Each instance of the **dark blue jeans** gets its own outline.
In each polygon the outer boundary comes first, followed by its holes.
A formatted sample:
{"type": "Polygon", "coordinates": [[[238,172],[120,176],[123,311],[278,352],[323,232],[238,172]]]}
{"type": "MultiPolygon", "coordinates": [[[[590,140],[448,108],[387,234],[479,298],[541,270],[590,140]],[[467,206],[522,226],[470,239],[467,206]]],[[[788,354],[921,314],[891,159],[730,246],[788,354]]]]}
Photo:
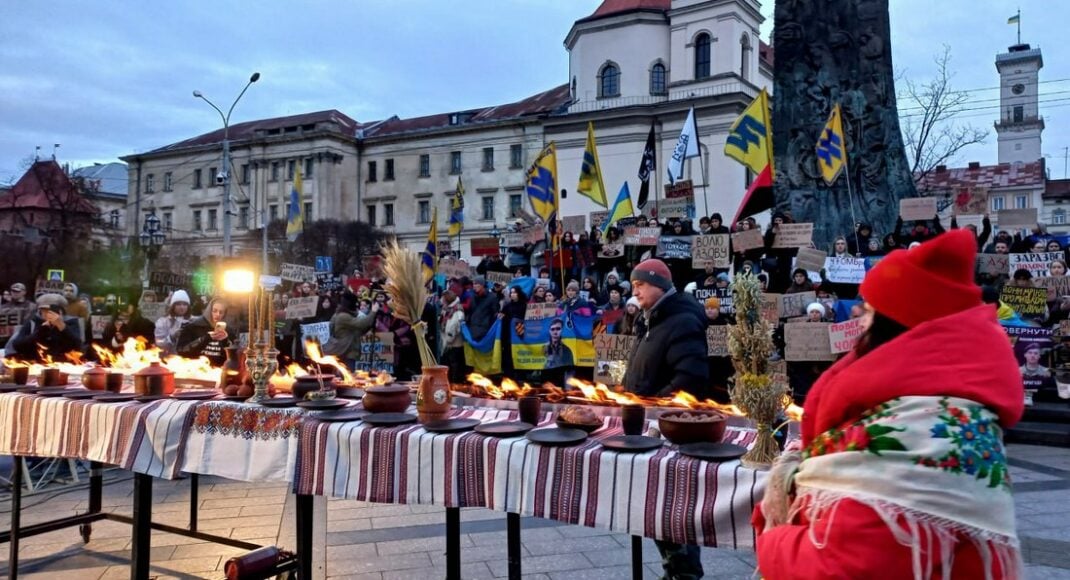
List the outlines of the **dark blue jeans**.
{"type": "Polygon", "coordinates": [[[696,580],[703,577],[704,573],[700,557],[700,548],[695,545],[686,545],[663,541],[655,540],[655,544],[662,558],[662,563],[665,573],[661,580],[696,580]]]}

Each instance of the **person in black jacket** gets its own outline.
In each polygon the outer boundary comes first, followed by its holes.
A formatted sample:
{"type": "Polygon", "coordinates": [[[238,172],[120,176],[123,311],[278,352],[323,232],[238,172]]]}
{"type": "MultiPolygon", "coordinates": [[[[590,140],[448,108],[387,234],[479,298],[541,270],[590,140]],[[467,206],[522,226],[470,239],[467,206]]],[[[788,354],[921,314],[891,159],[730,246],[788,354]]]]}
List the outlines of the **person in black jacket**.
{"type": "MultiPolygon", "coordinates": [[[[708,382],[709,370],[707,363],[706,315],[703,307],[689,294],[675,292],[669,269],[661,260],[649,259],[638,264],[631,273],[633,295],[638,301],[648,322],[646,333],[637,342],[632,354],[622,383],[628,391],[643,396],[665,396],[680,389],[699,396],[708,382]]],[[[699,547],[656,540],[667,578],[700,578],[703,574],[699,547]]]]}
{"type": "Polygon", "coordinates": [[[472,280],[474,293],[470,309],[465,314],[468,327],[473,339],[477,341],[482,339],[493,324],[500,309],[499,298],[487,290],[485,278],[477,276],[472,280]]]}
{"type": "Polygon", "coordinates": [[[14,357],[29,362],[43,362],[42,354],[58,361],[65,360],[65,355],[73,351],[81,353],[83,344],[80,334],[80,327],[77,317],[66,317],[67,300],[61,294],[44,294],[37,299],[37,312],[22,324],[8,342],[5,351],[5,356],[14,357]]]}
{"type": "Polygon", "coordinates": [[[205,308],[202,315],[187,323],[181,330],[177,344],[177,354],[186,358],[197,358],[203,356],[209,360],[213,366],[222,366],[226,359],[225,349],[233,344],[235,336],[232,329],[227,329],[225,319],[227,311],[227,304],[218,298],[210,301],[205,308]]]}
{"type": "MultiPolygon", "coordinates": [[[[112,352],[121,352],[127,340],[131,338],[139,339],[147,346],[155,345],[155,324],[141,316],[140,310],[132,302],[119,306],[109,325],[104,329],[101,341],[96,341],[98,345],[112,352]]],[[[88,355],[94,356],[96,352],[92,352],[88,355]]]]}

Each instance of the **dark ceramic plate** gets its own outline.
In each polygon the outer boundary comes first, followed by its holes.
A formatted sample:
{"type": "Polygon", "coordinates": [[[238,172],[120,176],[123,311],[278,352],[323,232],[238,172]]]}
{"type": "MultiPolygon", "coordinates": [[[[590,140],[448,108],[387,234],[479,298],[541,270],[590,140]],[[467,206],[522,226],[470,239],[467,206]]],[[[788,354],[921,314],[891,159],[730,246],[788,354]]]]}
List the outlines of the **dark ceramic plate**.
{"type": "Polygon", "coordinates": [[[680,454],[710,461],[721,462],[733,460],[742,456],[746,453],[747,449],[741,446],[731,444],[703,442],[680,445],[679,449],[680,454]]]}
{"type": "Polygon", "coordinates": [[[559,417],[555,421],[558,427],[562,429],[577,429],[589,434],[603,427],[603,423],[601,422],[588,424],[586,423],[572,423],[559,417]]]}
{"type": "Polygon", "coordinates": [[[252,396],[232,395],[224,395],[223,400],[234,402],[245,402],[252,396]]]}
{"type": "Polygon", "coordinates": [[[342,410],[326,411],[313,416],[315,420],[326,422],[351,422],[361,420],[369,414],[364,411],[356,409],[346,409],[342,410]]]}
{"type": "Polygon", "coordinates": [[[217,391],[207,390],[192,390],[190,391],[175,392],[169,397],[179,400],[206,400],[214,398],[219,394],[217,391]]]}
{"type": "Polygon", "coordinates": [[[92,399],[98,396],[100,393],[99,391],[81,390],[71,390],[63,395],[65,398],[73,400],[83,400],[92,399]]]}
{"type": "Polygon", "coordinates": [[[338,399],[320,399],[318,400],[310,400],[297,402],[296,405],[301,408],[309,410],[323,411],[340,409],[348,405],[347,401],[338,399]]]}
{"type": "Polygon", "coordinates": [[[169,398],[169,395],[139,395],[134,398],[135,402],[146,403],[155,402],[169,398]]]}
{"type": "Polygon", "coordinates": [[[367,424],[375,426],[393,426],[407,424],[416,422],[418,416],[406,413],[369,413],[363,417],[363,421],[367,424]]]}
{"type": "Polygon", "coordinates": [[[587,439],[588,435],[585,431],[579,429],[561,428],[545,428],[528,432],[526,436],[530,441],[550,446],[568,446],[575,445],[582,442],[587,439]]]}
{"type": "Polygon", "coordinates": [[[136,396],[134,393],[107,393],[105,394],[99,394],[93,398],[93,400],[104,403],[128,402],[134,400],[136,396]]]}
{"type": "Polygon", "coordinates": [[[356,387],[336,387],[336,397],[346,399],[358,400],[364,398],[364,390],[356,387]]]}
{"type": "Polygon", "coordinates": [[[532,430],[534,426],[528,423],[517,421],[501,421],[503,422],[486,423],[476,426],[474,430],[483,435],[502,438],[519,437],[532,430]]]}
{"type": "Polygon", "coordinates": [[[263,406],[277,408],[296,407],[299,401],[293,397],[275,397],[259,402],[263,406]]]}
{"type": "Polygon", "coordinates": [[[621,452],[644,452],[659,448],[664,444],[663,439],[640,435],[620,435],[606,438],[599,441],[605,449],[621,452]]]}
{"type": "Polygon", "coordinates": [[[470,418],[459,418],[457,419],[448,419],[433,421],[423,425],[424,429],[430,432],[437,433],[453,433],[471,430],[481,423],[478,419],[470,418]]]}
{"type": "MultiPolygon", "coordinates": [[[[35,394],[46,387],[32,386],[20,386],[17,390],[17,392],[25,394],[35,394]]],[[[55,387],[47,387],[50,388],[57,388],[55,387]]]]}
{"type": "Polygon", "coordinates": [[[49,387],[39,389],[35,394],[42,397],[60,397],[70,392],[76,391],[76,389],[70,389],[66,387],[49,387]]]}
{"type": "Polygon", "coordinates": [[[19,385],[12,383],[2,383],[0,386],[0,393],[8,393],[17,391],[23,387],[23,385],[19,385]]]}

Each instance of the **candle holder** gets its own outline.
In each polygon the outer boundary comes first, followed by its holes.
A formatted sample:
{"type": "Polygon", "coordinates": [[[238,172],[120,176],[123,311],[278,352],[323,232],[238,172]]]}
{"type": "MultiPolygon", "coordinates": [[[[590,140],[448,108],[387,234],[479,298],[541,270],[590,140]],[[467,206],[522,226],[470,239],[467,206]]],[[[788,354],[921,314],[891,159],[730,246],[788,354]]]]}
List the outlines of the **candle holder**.
{"type": "Polygon", "coordinates": [[[261,342],[247,349],[246,365],[254,386],[254,394],[248,400],[249,402],[260,403],[270,398],[269,389],[270,380],[277,368],[277,352],[261,342]],[[268,356],[273,351],[276,356],[268,356]]]}

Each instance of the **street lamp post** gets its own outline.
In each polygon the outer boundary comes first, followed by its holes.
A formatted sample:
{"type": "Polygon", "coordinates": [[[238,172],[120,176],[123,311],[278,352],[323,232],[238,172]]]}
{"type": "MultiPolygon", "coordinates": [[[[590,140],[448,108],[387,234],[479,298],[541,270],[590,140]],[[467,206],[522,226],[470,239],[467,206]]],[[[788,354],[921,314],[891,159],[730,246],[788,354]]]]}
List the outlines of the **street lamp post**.
{"type": "Polygon", "coordinates": [[[206,102],[219,113],[224,125],[222,172],[217,176],[209,176],[223,184],[223,198],[224,214],[223,212],[224,255],[230,258],[233,254],[231,239],[231,222],[230,167],[229,118],[235,107],[250,86],[259,80],[260,73],[254,72],[245,86],[231,105],[226,114],[198,90],[193,90],[193,96],[206,102]]]}
{"type": "Polygon", "coordinates": [[[143,283],[143,288],[148,290],[149,286],[150,268],[151,264],[158,256],[165,241],[165,235],[161,230],[159,218],[152,212],[145,220],[142,226],[142,230],[139,237],[141,247],[145,253],[146,259],[144,264],[143,283]]]}

